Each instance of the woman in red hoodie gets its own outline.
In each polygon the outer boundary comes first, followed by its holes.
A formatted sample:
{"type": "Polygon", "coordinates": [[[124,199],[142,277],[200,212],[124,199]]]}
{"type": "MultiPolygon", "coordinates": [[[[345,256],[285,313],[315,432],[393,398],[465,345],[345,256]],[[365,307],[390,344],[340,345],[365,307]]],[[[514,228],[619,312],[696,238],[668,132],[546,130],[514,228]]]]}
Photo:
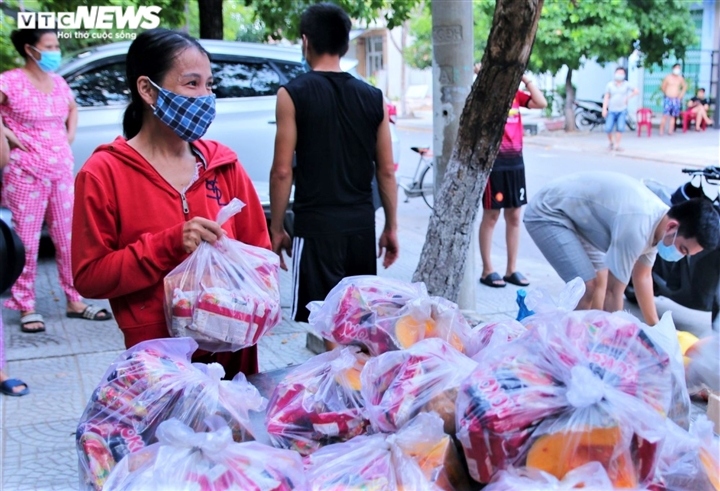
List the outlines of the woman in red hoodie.
{"type": "MultiPolygon", "coordinates": [[[[223,233],[250,245],[271,248],[263,210],[252,184],[233,151],[217,142],[200,140],[215,116],[215,97],[212,93],[213,80],[208,54],[195,39],[182,33],[161,29],[142,32],[132,43],[127,54],[127,78],[132,100],[124,115],[123,128],[125,136],[96,149],[77,176],[73,224],[72,261],[75,287],[88,298],[108,298],[128,348],[142,341],[169,336],[165,319],[163,278],[204,241],[214,243],[223,233]],[[220,208],[235,197],[245,202],[247,207],[221,227],[214,220],[220,208]]],[[[229,379],[239,371],[248,374],[257,373],[257,347],[253,346],[235,353],[196,353],[194,361],[222,363],[229,379]]]]}

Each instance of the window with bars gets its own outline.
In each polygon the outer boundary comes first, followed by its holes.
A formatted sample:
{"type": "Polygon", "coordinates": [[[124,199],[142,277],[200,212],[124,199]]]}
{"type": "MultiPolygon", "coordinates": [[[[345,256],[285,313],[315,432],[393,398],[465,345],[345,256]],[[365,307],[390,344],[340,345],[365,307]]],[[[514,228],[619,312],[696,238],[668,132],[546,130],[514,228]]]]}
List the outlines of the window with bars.
{"type": "Polygon", "coordinates": [[[367,38],[366,39],[366,73],[369,77],[373,75],[378,71],[384,69],[383,50],[383,36],[372,36],[367,38]]]}

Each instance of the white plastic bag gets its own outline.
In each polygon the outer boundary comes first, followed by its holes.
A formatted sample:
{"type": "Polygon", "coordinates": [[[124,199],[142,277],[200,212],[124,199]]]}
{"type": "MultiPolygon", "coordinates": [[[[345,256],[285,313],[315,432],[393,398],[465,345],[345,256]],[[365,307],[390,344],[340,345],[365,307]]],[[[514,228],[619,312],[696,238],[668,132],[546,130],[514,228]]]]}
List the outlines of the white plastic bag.
{"type": "MultiPolygon", "coordinates": [[[[254,345],[262,335],[281,321],[281,313],[279,287],[279,258],[271,251],[234,240],[224,236],[212,245],[203,241],[194,252],[165,277],[166,317],[170,334],[174,337],[192,337],[202,349],[213,352],[234,351],[254,345]]],[[[218,213],[217,222],[221,224],[242,210],[244,204],[235,197],[218,213]]]]}
{"type": "Polygon", "coordinates": [[[424,283],[409,283],[398,280],[372,276],[354,276],[345,278],[331,290],[324,302],[313,302],[308,305],[310,312],[309,323],[323,337],[341,345],[357,345],[373,356],[387,352],[408,348],[425,338],[442,338],[463,353],[470,336],[471,330],[457,305],[443,298],[429,296],[424,283]]]}
{"type": "Polygon", "coordinates": [[[157,431],[158,443],[124,458],[112,472],[103,491],[236,491],[306,491],[307,487],[300,456],[292,451],[277,449],[254,442],[234,443],[230,429],[220,420],[211,417],[206,423],[210,431],[197,433],[187,426],[174,419],[161,423],[157,431]]]}
{"type": "Polygon", "coordinates": [[[597,462],[592,462],[570,471],[561,481],[552,475],[545,472],[530,468],[512,469],[499,472],[492,483],[485,487],[482,491],[568,491],[580,489],[584,491],[613,491],[614,487],[602,465],[597,462]]]}

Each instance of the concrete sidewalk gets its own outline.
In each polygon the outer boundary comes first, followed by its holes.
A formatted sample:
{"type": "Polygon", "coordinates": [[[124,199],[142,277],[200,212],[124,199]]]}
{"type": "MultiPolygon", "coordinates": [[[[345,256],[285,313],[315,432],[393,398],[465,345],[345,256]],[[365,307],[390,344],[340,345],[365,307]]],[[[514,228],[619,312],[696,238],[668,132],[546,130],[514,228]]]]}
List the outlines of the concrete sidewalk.
{"type": "MultiPolygon", "coordinates": [[[[622,151],[614,152],[609,151],[607,137],[601,129],[588,132],[565,133],[564,131],[542,131],[536,136],[525,136],[524,141],[525,145],[539,146],[547,150],[559,149],[585,153],[604,154],[611,158],[616,155],[631,158],[676,164],[691,167],[703,167],[711,165],[720,165],[720,131],[711,127],[703,132],[689,131],[683,134],[681,129],[671,136],[659,136],[658,130],[655,126],[649,138],[645,128],[640,137],[636,132],[626,131],[622,140],[622,151]]],[[[398,119],[397,126],[401,129],[432,132],[432,113],[426,111],[421,118],[398,119]]],[[[529,117],[524,119],[525,124],[539,122],[534,118],[529,117]]]]}

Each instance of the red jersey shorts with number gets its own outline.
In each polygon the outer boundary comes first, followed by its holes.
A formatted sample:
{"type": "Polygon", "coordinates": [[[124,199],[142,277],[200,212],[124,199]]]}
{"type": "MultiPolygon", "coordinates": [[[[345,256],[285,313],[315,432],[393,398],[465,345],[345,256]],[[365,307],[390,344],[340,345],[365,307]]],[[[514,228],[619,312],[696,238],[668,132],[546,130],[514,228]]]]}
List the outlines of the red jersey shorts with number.
{"type": "Polygon", "coordinates": [[[500,148],[486,186],[483,198],[483,209],[519,208],[527,203],[524,162],[523,157],[523,126],[520,113],[520,107],[527,107],[531,98],[529,94],[521,91],[517,91],[510,110],[506,123],[500,148]]]}

